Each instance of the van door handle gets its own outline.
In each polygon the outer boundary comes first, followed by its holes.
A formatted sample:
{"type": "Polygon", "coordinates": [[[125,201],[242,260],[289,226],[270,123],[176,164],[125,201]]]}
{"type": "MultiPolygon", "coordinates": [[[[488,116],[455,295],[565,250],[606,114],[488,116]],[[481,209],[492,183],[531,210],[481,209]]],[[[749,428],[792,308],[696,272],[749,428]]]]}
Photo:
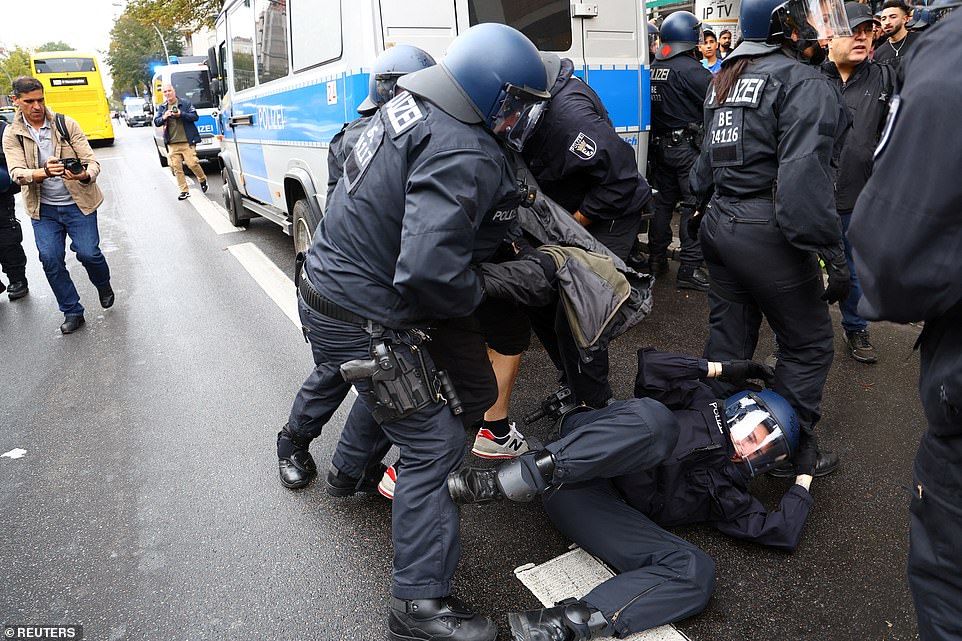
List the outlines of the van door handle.
{"type": "Polygon", "coordinates": [[[230,116],[228,120],[230,126],[234,127],[239,126],[253,126],[254,118],[253,114],[243,114],[245,115],[230,116]]]}

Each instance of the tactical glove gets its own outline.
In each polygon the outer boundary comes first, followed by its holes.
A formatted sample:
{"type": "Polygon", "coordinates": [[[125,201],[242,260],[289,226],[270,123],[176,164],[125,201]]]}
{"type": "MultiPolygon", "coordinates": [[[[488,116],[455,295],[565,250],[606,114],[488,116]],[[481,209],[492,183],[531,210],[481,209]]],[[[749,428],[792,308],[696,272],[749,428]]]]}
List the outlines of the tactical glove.
{"type": "Polygon", "coordinates": [[[553,281],[557,272],[557,266],[554,259],[549,255],[530,246],[526,243],[519,247],[517,258],[523,260],[528,260],[533,261],[540,265],[546,279],[549,283],[553,281]]]}
{"type": "Polygon", "coordinates": [[[828,285],[821,298],[830,304],[833,304],[844,300],[848,297],[851,286],[851,276],[846,259],[844,254],[837,254],[832,257],[821,255],[822,260],[825,265],[828,276],[828,285]]]}
{"type": "Polygon", "coordinates": [[[743,386],[747,385],[750,379],[762,380],[768,388],[774,384],[775,378],[774,370],[766,365],[749,360],[721,361],[721,371],[717,378],[721,381],[737,386],[743,386]]]}

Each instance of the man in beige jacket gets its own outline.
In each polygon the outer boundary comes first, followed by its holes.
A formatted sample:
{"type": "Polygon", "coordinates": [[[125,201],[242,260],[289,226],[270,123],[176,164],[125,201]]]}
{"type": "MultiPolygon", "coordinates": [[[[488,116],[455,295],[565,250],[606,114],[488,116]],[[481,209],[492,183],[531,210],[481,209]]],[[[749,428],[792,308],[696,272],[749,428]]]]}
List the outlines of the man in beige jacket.
{"type": "Polygon", "coordinates": [[[3,146],[11,179],[21,185],[24,205],[30,217],[41,262],[46,276],[65,318],[60,328],[63,334],[73,333],[84,324],[84,309],[65,263],[65,243],[68,236],[73,250],[97,290],[102,308],[113,306],[115,296],[110,284],[110,272],[105,258],[99,248],[97,209],[104,200],[96,181],[100,167],[79,125],[72,118],[56,114],[45,106],[43,87],[37,79],[24,75],[13,81],[14,102],[18,109],[13,122],[3,133],[3,146]]]}

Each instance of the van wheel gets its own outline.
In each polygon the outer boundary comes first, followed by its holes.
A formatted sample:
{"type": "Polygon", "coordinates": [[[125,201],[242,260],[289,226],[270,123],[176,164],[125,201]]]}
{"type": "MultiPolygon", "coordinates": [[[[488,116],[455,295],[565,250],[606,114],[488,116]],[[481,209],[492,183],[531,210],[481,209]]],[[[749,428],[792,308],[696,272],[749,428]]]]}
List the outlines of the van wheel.
{"type": "Polygon", "coordinates": [[[235,188],[233,179],[230,170],[225,166],[221,173],[223,183],[222,190],[224,206],[227,211],[229,221],[233,226],[246,227],[250,224],[250,217],[243,217],[242,205],[240,199],[240,195],[235,188]]]}
{"type": "Polygon", "coordinates": [[[167,157],[164,156],[155,142],[155,147],[158,155],[158,159],[161,167],[168,167],[169,165],[167,157]]]}
{"type": "Polygon", "coordinates": [[[314,232],[319,222],[315,217],[314,213],[307,200],[303,198],[295,202],[292,213],[293,217],[293,227],[292,231],[295,253],[307,252],[311,245],[314,232]]]}

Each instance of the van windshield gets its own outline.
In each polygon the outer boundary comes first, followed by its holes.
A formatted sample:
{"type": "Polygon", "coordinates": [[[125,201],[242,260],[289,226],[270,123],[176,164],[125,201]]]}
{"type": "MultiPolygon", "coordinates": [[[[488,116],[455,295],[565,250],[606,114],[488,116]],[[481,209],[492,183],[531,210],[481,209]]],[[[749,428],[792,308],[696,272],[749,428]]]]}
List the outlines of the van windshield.
{"type": "Polygon", "coordinates": [[[201,70],[193,70],[173,73],[171,81],[176,93],[179,98],[188,100],[197,109],[213,108],[214,106],[210,89],[208,72],[201,70]]]}

